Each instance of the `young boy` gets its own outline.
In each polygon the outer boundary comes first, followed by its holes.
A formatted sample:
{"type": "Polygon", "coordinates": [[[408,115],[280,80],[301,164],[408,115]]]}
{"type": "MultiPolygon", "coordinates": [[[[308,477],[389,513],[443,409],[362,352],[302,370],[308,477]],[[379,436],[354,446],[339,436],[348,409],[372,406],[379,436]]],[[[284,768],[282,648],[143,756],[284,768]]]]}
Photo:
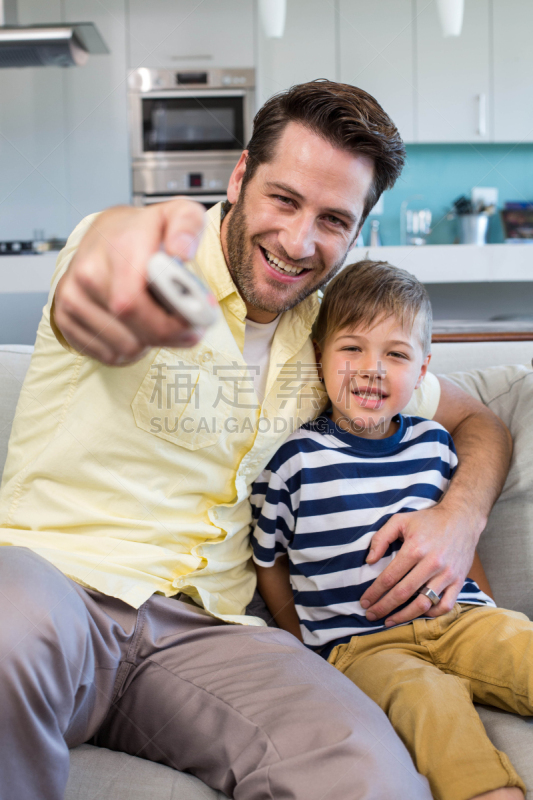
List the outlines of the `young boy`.
{"type": "MultiPolygon", "coordinates": [[[[431,307],[425,288],[412,276],[385,263],[364,261],[348,267],[326,289],[314,332],[320,373],[331,402],[331,410],[289,436],[255,484],[251,499],[254,513],[253,546],[259,589],[277,623],[316,650],[383,707],[438,800],[524,798],[525,787],[506,756],[495,749],[487,736],[472,700],[524,715],[533,715],[533,624],[522,614],[500,609],[470,576],[464,584],[453,611],[436,618],[423,618],[391,628],[382,620],[368,620],[359,600],[367,588],[392,560],[402,545],[396,540],[377,564],[366,564],[372,536],[394,514],[426,508],[440,502],[458,463],[451,436],[438,423],[400,413],[424,378],[430,361],[431,307]]],[[[438,603],[438,595],[429,587],[429,598],[438,603]]]]}

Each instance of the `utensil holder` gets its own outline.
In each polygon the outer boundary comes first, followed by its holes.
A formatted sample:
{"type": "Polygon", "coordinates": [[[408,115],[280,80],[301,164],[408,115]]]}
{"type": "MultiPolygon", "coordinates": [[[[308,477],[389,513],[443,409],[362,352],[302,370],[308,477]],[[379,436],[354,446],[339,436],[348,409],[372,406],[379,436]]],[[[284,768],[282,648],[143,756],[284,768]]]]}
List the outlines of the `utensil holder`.
{"type": "Polygon", "coordinates": [[[481,214],[464,214],[457,216],[457,220],[459,241],[462,244],[486,245],[489,218],[487,214],[479,213],[481,214]]]}

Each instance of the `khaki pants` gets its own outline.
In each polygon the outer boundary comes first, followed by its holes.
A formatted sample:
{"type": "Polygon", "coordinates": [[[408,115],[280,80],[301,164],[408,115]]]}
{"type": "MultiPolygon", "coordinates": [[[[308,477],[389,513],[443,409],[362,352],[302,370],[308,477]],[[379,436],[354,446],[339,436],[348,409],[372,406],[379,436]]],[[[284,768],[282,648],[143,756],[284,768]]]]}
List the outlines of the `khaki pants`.
{"type": "Polygon", "coordinates": [[[505,754],[497,751],[490,741],[471,701],[494,706],[526,716],[533,715],[533,625],[524,614],[497,608],[456,604],[452,612],[431,620],[417,619],[411,624],[373,634],[353,637],[348,644],[338,645],[331,654],[328,660],[382,707],[411,754],[418,770],[428,778],[433,795],[438,800],[465,800],[497,788],[517,786],[525,791],[524,785],[505,754]]]}

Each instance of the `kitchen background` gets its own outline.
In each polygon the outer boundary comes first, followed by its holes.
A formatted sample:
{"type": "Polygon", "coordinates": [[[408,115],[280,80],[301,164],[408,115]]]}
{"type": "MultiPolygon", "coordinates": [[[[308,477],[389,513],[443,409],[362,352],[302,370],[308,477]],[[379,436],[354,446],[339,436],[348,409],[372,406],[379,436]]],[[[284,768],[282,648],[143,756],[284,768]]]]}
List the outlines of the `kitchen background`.
{"type": "MultiPolygon", "coordinates": [[[[386,194],[378,219],[382,243],[388,247],[401,245],[401,204],[431,209],[433,221],[426,248],[417,248],[417,265],[423,259],[437,318],[486,318],[498,315],[526,315],[533,306],[533,250],[524,255],[527,245],[500,246],[484,267],[479,261],[468,278],[471,250],[466,260],[460,245],[445,255],[458,277],[443,276],[432,256],[457,240],[456,220],[447,218],[454,200],[477,186],[497,188],[499,209],[507,202],[533,202],[533,4],[528,0],[466,0],[461,36],[443,38],[434,0],[288,0],[284,38],[266,39],[255,0],[49,0],[18,0],[19,25],[90,20],[96,24],[111,54],[91,56],[86,67],[0,69],[0,240],[66,237],[84,215],[114,204],[132,202],[127,93],[128,72],[139,67],[202,70],[215,67],[256,68],[256,107],[274,93],[302,81],[324,76],[358,85],[374,94],[397,124],[407,144],[408,163],[395,188],[386,194]]],[[[9,256],[0,260],[0,342],[31,342],[48,283],[34,265],[24,273],[9,256]]],[[[505,236],[498,213],[490,217],[488,243],[503,243],[505,236]]],[[[363,232],[365,246],[370,242],[370,219],[363,232]]]]}

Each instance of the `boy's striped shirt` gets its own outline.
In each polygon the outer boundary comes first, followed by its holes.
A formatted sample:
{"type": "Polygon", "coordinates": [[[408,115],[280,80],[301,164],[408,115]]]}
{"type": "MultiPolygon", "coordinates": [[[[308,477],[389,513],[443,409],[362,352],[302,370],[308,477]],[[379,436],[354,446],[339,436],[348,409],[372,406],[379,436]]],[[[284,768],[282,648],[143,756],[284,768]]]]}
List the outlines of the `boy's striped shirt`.
{"type": "MultiPolygon", "coordinates": [[[[359,602],[363,593],[392,560],[401,546],[401,541],[394,541],[378,564],[366,565],[371,538],[393,514],[427,508],[437,503],[447,488],[457,463],[453,441],[445,429],[437,423],[417,417],[398,417],[399,429],[393,436],[378,440],[362,438],[340,429],[327,416],[323,415],[289,437],[254,484],[251,500],[254,520],[252,540],[255,562],[264,567],[272,566],[277,556],[287,553],[290,561],[290,576],[304,642],[315,650],[327,647],[328,654],[334,645],[347,641],[353,636],[383,630],[384,620],[369,622],[359,602]]],[[[494,605],[493,601],[471,580],[467,578],[457,602],[494,605]]]]}

